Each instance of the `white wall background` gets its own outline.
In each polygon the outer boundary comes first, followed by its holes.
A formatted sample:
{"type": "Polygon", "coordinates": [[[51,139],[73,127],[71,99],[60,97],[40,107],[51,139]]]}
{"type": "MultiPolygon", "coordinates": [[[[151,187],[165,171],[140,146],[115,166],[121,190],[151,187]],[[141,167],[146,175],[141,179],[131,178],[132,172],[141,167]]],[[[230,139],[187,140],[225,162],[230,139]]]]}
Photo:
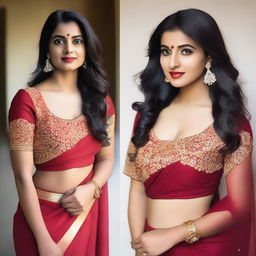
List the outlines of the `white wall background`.
{"type": "MultiPolygon", "coordinates": [[[[133,76],[144,68],[147,62],[147,58],[145,58],[145,52],[150,34],[157,25],[167,16],[180,9],[193,8],[197,8],[206,11],[214,17],[218,24],[221,30],[229,52],[234,64],[240,72],[243,85],[244,91],[248,99],[248,106],[252,116],[251,124],[256,135],[256,103],[255,99],[256,93],[256,78],[255,65],[256,53],[255,49],[256,35],[255,31],[256,25],[256,0],[250,0],[186,0],[181,1],[161,0],[120,0],[120,82],[121,86],[120,91],[120,155],[121,170],[123,168],[127,147],[131,132],[135,112],[131,109],[131,105],[134,101],[141,100],[142,96],[139,92],[133,80],[133,76]]],[[[130,239],[127,218],[127,204],[129,184],[129,178],[121,174],[121,217],[121,248],[120,255],[125,256],[135,255],[130,247],[130,239]]],[[[254,167],[256,167],[255,152],[254,153],[254,167]]]]}

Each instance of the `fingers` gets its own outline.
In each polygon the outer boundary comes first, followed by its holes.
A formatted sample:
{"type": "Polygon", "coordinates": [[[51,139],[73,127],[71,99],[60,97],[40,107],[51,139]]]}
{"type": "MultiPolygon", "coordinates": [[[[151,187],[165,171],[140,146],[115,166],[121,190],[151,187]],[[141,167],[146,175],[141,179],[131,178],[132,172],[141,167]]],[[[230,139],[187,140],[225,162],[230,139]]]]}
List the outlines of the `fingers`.
{"type": "Polygon", "coordinates": [[[69,214],[73,216],[79,215],[84,211],[82,211],[75,209],[66,209],[69,214]]]}
{"type": "Polygon", "coordinates": [[[131,247],[136,250],[138,250],[142,248],[142,244],[140,238],[136,238],[138,239],[133,239],[135,240],[131,241],[131,247]]]}
{"type": "Polygon", "coordinates": [[[82,206],[75,203],[65,203],[67,204],[62,204],[62,207],[71,214],[73,215],[75,213],[80,213],[85,210],[85,207],[82,206]]]}
{"type": "Polygon", "coordinates": [[[81,208],[83,207],[76,204],[78,203],[71,202],[67,202],[65,203],[61,203],[62,207],[65,208],[74,208],[81,207],[81,208]]]}
{"type": "Polygon", "coordinates": [[[72,195],[64,197],[60,200],[61,205],[64,206],[72,205],[74,207],[83,208],[83,206],[81,202],[80,202],[75,194],[72,194],[72,195]]]}
{"type": "Polygon", "coordinates": [[[71,195],[76,191],[77,187],[74,187],[66,191],[63,195],[64,198],[70,196],[71,195]]]}

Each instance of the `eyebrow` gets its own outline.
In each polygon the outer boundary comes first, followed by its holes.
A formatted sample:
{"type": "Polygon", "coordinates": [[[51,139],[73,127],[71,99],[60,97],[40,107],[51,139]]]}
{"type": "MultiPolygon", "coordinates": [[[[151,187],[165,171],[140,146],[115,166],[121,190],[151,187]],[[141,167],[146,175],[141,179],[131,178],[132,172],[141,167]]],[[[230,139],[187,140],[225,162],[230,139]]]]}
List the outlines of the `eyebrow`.
{"type": "MultiPolygon", "coordinates": [[[[181,44],[183,45],[179,45],[178,48],[190,47],[194,49],[197,49],[195,47],[189,44],[181,44]]],[[[162,45],[159,47],[164,48],[170,49],[171,48],[165,45],[162,45]]]]}
{"type": "MultiPolygon", "coordinates": [[[[56,35],[51,38],[53,39],[57,38],[61,38],[65,39],[65,36],[60,35],[56,35]]],[[[74,35],[76,36],[72,36],[72,38],[76,38],[83,37],[82,35],[74,35]]]]}

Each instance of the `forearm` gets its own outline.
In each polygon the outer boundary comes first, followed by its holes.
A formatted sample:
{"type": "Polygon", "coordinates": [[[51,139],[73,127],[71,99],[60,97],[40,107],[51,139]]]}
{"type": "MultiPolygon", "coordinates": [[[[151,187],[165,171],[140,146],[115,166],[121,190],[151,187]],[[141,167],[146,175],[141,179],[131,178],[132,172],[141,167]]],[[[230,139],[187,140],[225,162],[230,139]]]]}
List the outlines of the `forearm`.
{"type": "Polygon", "coordinates": [[[144,229],[146,217],[146,197],[144,193],[143,192],[133,191],[131,188],[129,196],[128,214],[128,218],[131,236],[132,240],[138,237],[143,233],[144,233],[144,229]]]}
{"type": "Polygon", "coordinates": [[[97,184],[101,187],[107,182],[111,175],[113,168],[114,164],[114,160],[112,159],[103,159],[97,161],[94,166],[94,173],[93,180],[97,182],[97,184]]]}
{"type": "MultiPolygon", "coordinates": [[[[233,223],[233,219],[231,213],[228,211],[218,211],[220,212],[215,212],[209,213],[195,220],[194,219],[197,232],[199,232],[201,236],[201,238],[203,238],[215,235],[220,233],[224,231],[229,228],[232,224],[233,223]]],[[[176,229],[177,233],[177,239],[175,243],[176,244],[185,241],[188,234],[188,230],[186,226],[182,224],[175,227],[168,229],[172,232],[170,232],[170,236],[174,235],[173,234],[173,229],[176,229]]]]}
{"type": "Polygon", "coordinates": [[[37,242],[37,244],[41,243],[42,244],[46,241],[51,239],[50,235],[45,225],[41,212],[37,195],[35,187],[31,177],[23,178],[17,177],[15,176],[16,185],[19,197],[20,204],[23,211],[25,217],[32,231],[37,242]]]}

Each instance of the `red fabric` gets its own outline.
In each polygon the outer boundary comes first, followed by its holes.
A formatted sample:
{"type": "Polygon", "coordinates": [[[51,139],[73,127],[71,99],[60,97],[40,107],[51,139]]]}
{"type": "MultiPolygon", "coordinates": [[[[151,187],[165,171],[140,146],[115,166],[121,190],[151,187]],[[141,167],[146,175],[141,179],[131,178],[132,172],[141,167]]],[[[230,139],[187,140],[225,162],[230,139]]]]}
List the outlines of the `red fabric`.
{"type": "MultiPolygon", "coordinates": [[[[65,256],[109,256],[108,235],[108,204],[107,185],[105,185],[102,190],[101,198],[95,201],[86,219],[73,240],[65,252],[65,256]]],[[[75,220],[77,216],[70,216],[65,209],[60,206],[60,204],[39,199],[39,201],[44,221],[49,232],[53,240],[57,243],[62,237],[75,220]]],[[[26,221],[20,205],[19,205],[14,217],[14,227],[13,232],[16,255],[19,256],[37,256],[38,254],[37,246],[32,232],[26,221]]],[[[80,184],[84,184],[93,177],[93,171],[80,183],[80,184]]]]}
{"type": "MultiPolygon", "coordinates": [[[[95,139],[90,133],[84,135],[84,137],[80,140],[68,150],[48,161],[41,163],[37,163],[36,159],[34,159],[36,169],[43,171],[56,171],[74,168],[77,168],[90,165],[94,162],[95,156],[101,148],[101,143],[95,139]]],[[[31,97],[27,90],[23,89],[19,90],[13,99],[11,105],[9,112],[9,122],[19,119],[23,119],[33,124],[36,124],[41,121],[42,122],[49,123],[48,128],[52,134],[60,132],[58,130],[54,131],[55,127],[51,120],[52,116],[49,112],[40,92],[36,88],[29,88],[30,90],[34,89],[33,94],[36,94],[36,103],[31,97]],[[43,117],[38,113],[45,113],[43,117]]],[[[114,106],[111,99],[108,95],[106,98],[107,108],[106,116],[112,116],[115,112],[114,106]]],[[[34,137],[34,143],[36,139],[41,139],[42,136],[36,136],[44,133],[42,132],[40,126],[35,125],[34,134],[30,135],[34,137]]],[[[46,141],[50,146],[55,147],[58,142],[53,136],[52,141],[46,141]]],[[[56,117],[54,119],[61,122],[61,125],[69,125],[74,121],[62,121],[56,117]]],[[[83,129],[80,127],[76,127],[82,125],[82,123],[76,123],[74,129],[83,129]]],[[[34,148],[37,152],[41,150],[34,147],[34,148]]]]}
{"type": "MultiPolygon", "coordinates": [[[[180,243],[163,254],[161,256],[214,256],[218,255],[229,256],[256,256],[255,221],[254,193],[253,186],[253,175],[251,163],[251,152],[248,157],[234,166],[226,176],[227,191],[228,193],[226,197],[220,200],[218,198],[218,188],[223,171],[226,167],[230,158],[223,156],[223,166],[220,170],[210,173],[199,171],[188,165],[183,164],[179,161],[172,163],[150,175],[148,179],[144,182],[146,195],[150,198],[155,199],[188,199],[211,195],[215,195],[210,208],[205,215],[215,212],[222,211],[229,211],[232,215],[233,221],[233,225],[225,231],[213,236],[202,239],[191,245],[185,242],[180,243]]],[[[242,117],[238,121],[238,134],[242,131],[249,132],[252,138],[252,132],[249,121],[242,117]]],[[[146,223],[145,227],[145,231],[149,231],[154,229],[146,223]]],[[[139,120],[139,114],[136,114],[134,129],[139,120]]],[[[238,154],[237,157],[243,157],[238,154]]]]}
{"type": "Polygon", "coordinates": [[[9,122],[10,122],[16,119],[22,118],[34,124],[36,120],[36,116],[35,109],[33,102],[29,95],[25,90],[21,89],[20,89],[16,94],[13,99],[10,106],[8,118],[9,118],[9,122]]]}
{"type": "MultiPolygon", "coordinates": [[[[78,233],[66,251],[65,256],[109,256],[108,231],[108,191],[107,184],[103,186],[101,196],[94,204],[92,208],[78,233]]],[[[62,153],[56,157],[46,162],[35,164],[37,170],[48,171],[55,171],[68,169],[87,166],[94,163],[95,156],[101,148],[101,143],[95,140],[90,133],[86,133],[83,137],[68,150],[62,153]]],[[[20,119],[36,125],[33,131],[29,131],[26,135],[35,138],[38,132],[38,122],[43,121],[40,118],[44,112],[43,118],[49,122],[50,128],[54,130],[54,126],[50,121],[56,117],[48,118],[51,114],[45,110],[44,101],[42,105],[42,97],[37,89],[30,91],[37,99],[41,98],[41,102],[32,99],[26,88],[18,91],[13,100],[9,112],[9,122],[20,119]]],[[[39,200],[43,217],[50,234],[56,243],[62,237],[70,225],[72,224],[76,217],[71,217],[59,204],[50,202],[43,200],[39,200]]],[[[14,224],[13,228],[14,242],[17,256],[33,256],[38,255],[36,242],[30,229],[25,219],[20,205],[19,205],[14,217],[14,224]]],[[[107,106],[107,116],[112,116],[115,112],[114,107],[111,99],[108,95],[106,98],[107,106]]],[[[21,135],[24,131],[24,127],[16,127],[21,135]]],[[[86,183],[92,176],[92,173],[80,184],[86,183]]],[[[55,147],[54,142],[51,147],[55,147]]],[[[69,123],[74,121],[68,121],[69,123]]]]}
{"type": "MultiPolygon", "coordinates": [[[[241,251],[238,251],[235,243],[234,242],[234,234],[232,230],[228,230],[217,235],[201,239],[197,243],[191,244],[184,242],[178,244],[161,255],[162,256],[218,256],[249,256],[246,254],[241,254],[241,251]]],[[[150,231],[155,229],[150,226],[147,222],[145,225],[145,232],[150,231]]]]}
{"type": "Polygon", "coordinates": [[[87,136],[83,138],[74,146],[71,149],[66,151],[59,156],[53,159],[42,164],[35,164],[37,170],[44,171],[53,171],[51,170],[57,171],[65,169],[77,168],[90,165],[94,162],[95,156],[96,153],[100,150],[101,146],[100,142],[96,141],[89,133],[87,136]]]}
{"type": "Polygon", "coordinates": [[[144,184],[145,186],[145,191],[147,196],[152,199],[183,199],[200,197],[209,195],[214,194],[219,183],[222,175],[222,170],[217,171],[209,174],[202,171],[200,172],[194,168],[183,164],[179,162],[175,162],[161,169],[154,173],[148,178],[144,184]]]}
{"type": "Polygon", "coordinates": [[[107,96],[106,98],[107,108],[107,112],[106,114],[107,116],[111,116],[115,114],[115,110],[113,102],[110,96],[107,96]]]}

